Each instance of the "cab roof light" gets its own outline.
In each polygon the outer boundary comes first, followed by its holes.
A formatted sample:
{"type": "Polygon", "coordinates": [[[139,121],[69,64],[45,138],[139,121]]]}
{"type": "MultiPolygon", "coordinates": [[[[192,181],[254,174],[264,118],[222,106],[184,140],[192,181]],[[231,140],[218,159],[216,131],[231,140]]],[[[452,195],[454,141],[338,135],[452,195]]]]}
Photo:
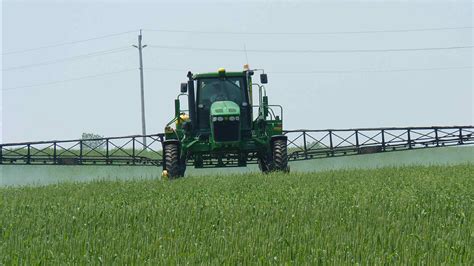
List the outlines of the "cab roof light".
{"type": "Polygon", "coordinates": [[[224,68],[219,68],[218,71],[219,76],[224,77],[226,72],[224,68]]]}

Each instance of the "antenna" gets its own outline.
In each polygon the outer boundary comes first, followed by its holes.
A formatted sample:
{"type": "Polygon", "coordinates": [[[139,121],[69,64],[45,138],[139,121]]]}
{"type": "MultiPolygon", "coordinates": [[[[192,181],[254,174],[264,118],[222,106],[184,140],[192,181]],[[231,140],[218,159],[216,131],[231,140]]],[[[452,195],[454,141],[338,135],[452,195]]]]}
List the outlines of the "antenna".
{"type": "Polygon", "coordinates": [[[246,60],[247,66],[249,64],[247,51],[245,42],[244,44],[244,49],[246,60]]]}

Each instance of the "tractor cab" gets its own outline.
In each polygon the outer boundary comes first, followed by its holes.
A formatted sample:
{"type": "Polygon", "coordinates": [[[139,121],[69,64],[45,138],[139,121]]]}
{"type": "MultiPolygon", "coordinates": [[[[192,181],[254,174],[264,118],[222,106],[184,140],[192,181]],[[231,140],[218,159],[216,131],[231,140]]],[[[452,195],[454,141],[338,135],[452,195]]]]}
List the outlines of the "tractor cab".
{"type": "Polygon", "coordinates": [[[247,136],[251,126],[251,107],[249,95],[249,85],[250,76],[245,72],[236,72],[226,73],[224,69],[219,69],[218,73],[211,73],[194,75],[195,82],[197,90],[196,93],[196,118],[195,129],[196,133],[205,136],[213,136],[220,135],[216,141],[238,141],[239,137],[236,131],[245,130],[247,136]]]}

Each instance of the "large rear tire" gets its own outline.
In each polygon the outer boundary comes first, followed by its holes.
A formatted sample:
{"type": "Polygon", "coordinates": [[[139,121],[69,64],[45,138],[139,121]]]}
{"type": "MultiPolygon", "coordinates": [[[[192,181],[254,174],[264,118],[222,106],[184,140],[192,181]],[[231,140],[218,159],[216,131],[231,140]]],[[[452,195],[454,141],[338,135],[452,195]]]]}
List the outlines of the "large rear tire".
{"type": "Polygon", "coordinates": [[[167,175],[169,179],[173,179],[184,176],[185,166],[185,164],[180,163],[179,151],[179,147],[177,143],[169,143],[165,145],[164,150],[164,170],[168,171],[167,172],[167,175]]]}
{"type": "Polygon", "coordinates": [[[273,141],[272,149],[273,169],[274,171],[278,171],[289,172],[288,162],[287,149],[287,143],[286,139],[278,139],[273,141]]]}

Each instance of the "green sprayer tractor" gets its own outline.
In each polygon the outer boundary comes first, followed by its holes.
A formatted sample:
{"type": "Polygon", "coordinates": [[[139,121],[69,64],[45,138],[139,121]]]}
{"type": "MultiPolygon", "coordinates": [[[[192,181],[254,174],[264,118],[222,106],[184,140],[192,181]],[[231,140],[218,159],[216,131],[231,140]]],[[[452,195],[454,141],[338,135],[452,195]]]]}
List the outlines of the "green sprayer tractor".
{"type": "Polygon", "coordinates": [[[165,139],[163,143],[163,175],[172,178],[183,176],[188,162],[192,162],[195,168],[233,166],[246,166],[249,158],[256,158],[261,172],[278,171],[289,171],[287,151],[287,137],[283,133],[282,127],[283,109],[278,105],[270,105],[268,99],[264,85],[267,81],[267,75],[262,72],[260,76],[260,84],[253,83],[252,78],[258,70],[250,70],[245,66],[244,71],[227,72],[222,67],[216,72],[197,74],[187,73],[188,81],[181,84],[181,92],[175,101],[175,117],[165,126],[165,139]],[[187,96],[188,104],[188,110],[181,110],[180,96],[187,96]],[[253,103],[253,93],[254,89],[258,90],[258,103],[253,103]]]}
{"type": "Polygon", "coordinates": [[[215,72],[197,74],[187,73],[187,82],[181,84],[180,93],[175,100],[174,118],[166,125],[164,133],[111,137],[96,136],[69,140],[55,140],[0,144],[0,165],[85,165],[122,166],[143,166],[162,167],[162,176],[171,179],[181,177],[185,174],[186,166],[193,166],[197,168],[244,166],[248,164],[257,164],[263,173],[275,171],[289,172],[289,162],[335,157],[463,145],[474,145],[474,129],[472,125],[458,126],[438,126],[328,129],[299,129],[293,130],[283,129],[283,108],[279,105],[270,105],[266,92],[267,76],[262,69],[250,70],[246,64],[243,71],[229,72],[222,68],[215,72]],[[181,99],[187,97],[187,109],[181,107],[181,99]],[[260,84],[252,81],[257,72],[260,76],[260,84]]]}

